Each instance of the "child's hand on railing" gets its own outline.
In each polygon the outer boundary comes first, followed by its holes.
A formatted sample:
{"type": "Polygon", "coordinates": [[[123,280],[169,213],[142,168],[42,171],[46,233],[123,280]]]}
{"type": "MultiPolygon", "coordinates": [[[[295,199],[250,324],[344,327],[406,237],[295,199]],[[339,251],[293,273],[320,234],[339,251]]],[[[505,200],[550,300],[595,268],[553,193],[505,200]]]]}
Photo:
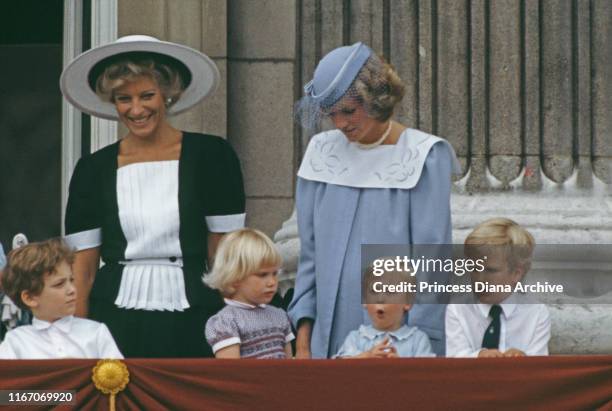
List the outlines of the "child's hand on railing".
{"type": "Polygon", "coordinates": [[[515,348],[510,348],[503,354],[505,358],[506,357],[519,357],[526,356],[526,353],[522,351],[515,348]]]}
{"type": "Polygon", "coordinates": [[[478,354],[478,358],[499,358],[504,356],[504,354],[498,350],[496,349],[482,349],[478,354]]]}

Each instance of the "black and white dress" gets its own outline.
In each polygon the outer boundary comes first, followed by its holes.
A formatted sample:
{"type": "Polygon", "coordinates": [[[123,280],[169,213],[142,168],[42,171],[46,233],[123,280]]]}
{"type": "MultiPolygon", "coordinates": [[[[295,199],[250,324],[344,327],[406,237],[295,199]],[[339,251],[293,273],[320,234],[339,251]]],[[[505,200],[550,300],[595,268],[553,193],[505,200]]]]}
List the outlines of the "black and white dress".
{"type": "Polygon", "coordinates": [[[207,265],[207,236],[209,232],[227,232],[244,227],[245,205],[243,184],[239,161],[229,144],[219,137],[184,132],[179,160],[134,163],[118,168],[119,141],[79,160],[71,180],[66,215],[66,241],[78,251],[99,246],[104,266],[98,271],[90,296],[90,316],[94,319],[106,323],[125,357],[195,357],[212,355],[201,331],[208,318],[224,306],[220,295],[203,284],[201,279],[207,265]]]}

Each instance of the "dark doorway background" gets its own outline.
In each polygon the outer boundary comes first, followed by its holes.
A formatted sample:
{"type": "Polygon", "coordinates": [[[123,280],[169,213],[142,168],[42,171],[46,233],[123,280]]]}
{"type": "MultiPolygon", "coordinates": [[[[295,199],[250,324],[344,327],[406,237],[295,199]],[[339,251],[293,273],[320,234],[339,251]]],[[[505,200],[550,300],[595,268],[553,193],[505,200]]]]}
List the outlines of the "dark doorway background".
{"type": "Polygon", "coordinates": [[[61,115],[61,94],[59,88],[59,80],[62,62],[63,0],[20,0],[3,2],[0,14],[0,241],[7,252],[11,247],[12,236],[19,232],[25,233],[32,242],[61,234],[61,115]]]}

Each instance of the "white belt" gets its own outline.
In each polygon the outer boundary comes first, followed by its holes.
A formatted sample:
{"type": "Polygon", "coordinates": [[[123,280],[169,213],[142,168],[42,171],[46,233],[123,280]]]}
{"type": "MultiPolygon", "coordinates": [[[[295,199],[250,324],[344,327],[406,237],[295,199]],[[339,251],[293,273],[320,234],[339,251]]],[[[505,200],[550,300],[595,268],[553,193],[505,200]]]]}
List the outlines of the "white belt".
{"type": "Polygon", "coordinates": [[[119,264],[128,266],[137,265],[157,265],[168,266],[183,267],[183,261],[182,257],[166,257],[164,258],[150,258],[132,259],[121,261],[119,261],[119,264]]]}

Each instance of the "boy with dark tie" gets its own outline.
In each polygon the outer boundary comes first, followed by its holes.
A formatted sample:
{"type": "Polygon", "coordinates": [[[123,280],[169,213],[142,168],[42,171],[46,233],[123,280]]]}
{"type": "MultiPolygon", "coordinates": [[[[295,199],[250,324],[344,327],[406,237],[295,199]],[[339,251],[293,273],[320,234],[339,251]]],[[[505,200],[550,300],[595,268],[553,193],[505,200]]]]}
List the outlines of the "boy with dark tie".
{"type": "Polygon", "coordinates": [[[513,221],[505,218],[494,218],[479,224],[465,239],[466,254],[483,258],[486,254],[485,268],[482,272],[472,271],[472,285],[478,304],[451,304],[447,306],[445,321],[446,331],[446,356],[451,357],[512,357],[530,355],[548,355],[548,342],[550,338],[550,316],[545,305],[529,301],[513,292],[517,283],[521,281],[529,270],[535,241],[530,233],[513,221]]]}

